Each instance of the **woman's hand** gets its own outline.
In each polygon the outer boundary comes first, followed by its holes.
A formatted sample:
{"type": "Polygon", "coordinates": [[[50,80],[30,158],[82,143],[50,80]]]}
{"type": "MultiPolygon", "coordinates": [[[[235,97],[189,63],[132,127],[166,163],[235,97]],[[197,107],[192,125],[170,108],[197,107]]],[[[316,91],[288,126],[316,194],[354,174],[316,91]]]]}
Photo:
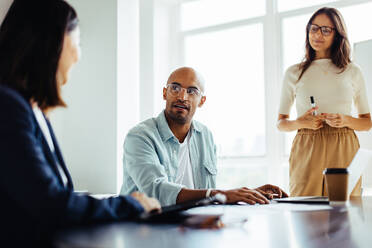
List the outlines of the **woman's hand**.
{"type": "Polygon", "coordinates": [[[325,118],[325,116],[323,115],[318,115],[314,116],[313,113],[315,111],[319,108],[317,107],[316,107],[308,110],[306,113],[299,117],[296,120],[300,128],[297,129],[305,128],[315,130],[319,129],[323,127],[323,121],[325,118]]]}
{"type": "Polygon", "coordinates": [[[338,114],[322,113],[322,116],[324,116],[325,121],[329,126],[337,128],[347,127],[354,130],[359,131],[367,131],[371,129],[372,128],[372,124],[371,117],[370,113],[363,114],[359,114],[357,118],[350,116],[351,115],[338,114]]]}
{"type": "Polygon", "coordinates": [[[145,212],[149,212],[155,210],[161,211],[161,206],[158,200],[157,199],[148,197],[146,194],[138,192],[134,192],[130,195],[134,198],[140,203],[145,210],[145,212]]]}
{"type": "Polygon", "coordinates": [[[325,121],[329,126],[337,128],[347,127],[348,126],[348,122],[349,116],[347,116],[343,114],[333,114],[323,113],[320,115],[324,116],[325,120],[325,121]]]}

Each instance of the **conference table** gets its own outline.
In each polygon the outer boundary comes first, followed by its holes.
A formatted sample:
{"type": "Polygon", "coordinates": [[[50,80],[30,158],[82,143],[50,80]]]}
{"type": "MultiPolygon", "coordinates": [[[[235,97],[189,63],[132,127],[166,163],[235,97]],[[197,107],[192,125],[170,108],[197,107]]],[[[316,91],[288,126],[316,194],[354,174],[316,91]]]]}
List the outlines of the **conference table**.
{"type": "Polygon", "coordinates": [[[217,205],[201,207],[187,210],[188,214],[220,215],[224,226],[218,229],[204,229],[192,228],[177,224],[152,224],[128,222],[116,223],[65,230],[59,233],[54,240],[56,247],[64,248],[71,247],[119,247],[124,248],[133,247],[137,248],[146,247],[177,247],[181,248],[210,247],[216,248],[221,247],[332,247],[372,247],[372,197],[352,197],[346,205],[308,204],[274,203],[263,205],[217,205]]]}

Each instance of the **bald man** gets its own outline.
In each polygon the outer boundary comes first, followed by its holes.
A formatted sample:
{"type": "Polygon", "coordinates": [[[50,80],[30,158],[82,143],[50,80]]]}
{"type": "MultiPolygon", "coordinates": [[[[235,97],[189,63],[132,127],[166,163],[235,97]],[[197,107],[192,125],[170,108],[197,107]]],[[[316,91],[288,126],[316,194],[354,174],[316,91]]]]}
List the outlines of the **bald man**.
{"type": "Polygon", "coordinates": [[[165,109],[155,118],[149,119],[139,124],[129,131],[124,143],[123,170],[123,183],[121,194],[126,195],[136,191],[140,191],[158,199],[163,206],[199,199],[221,193],[226,195],[228,204],[241,201],[251,204],[259,203],[266,204],[274,197],[283,197],[288,196],[279,187],[271,185],[265,185],[255,189],[250,189],[245,187],[232,190],[216,190],[216,183],[217,165],[216,147],[211,133],[206,126],[192,119],[198,107],[202,107],[206,100],[204,93],[204,82],[200,74],[190,67],[183,67],[172,72],[163,91],[163,98],[166,102],[165,109]]]}

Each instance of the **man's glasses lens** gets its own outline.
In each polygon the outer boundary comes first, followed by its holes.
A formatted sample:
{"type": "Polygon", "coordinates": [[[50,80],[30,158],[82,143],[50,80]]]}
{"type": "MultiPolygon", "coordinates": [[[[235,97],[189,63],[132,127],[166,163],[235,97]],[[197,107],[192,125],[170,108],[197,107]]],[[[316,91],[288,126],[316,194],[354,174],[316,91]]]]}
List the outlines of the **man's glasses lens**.
{"type": "Polygon", "coordinates": [[[172,92],[177,93],[179,93],[181,91],[181,87],[179,85],[171,84],[170,83],[170,88],[172,92]]]}
{"type": "MultiPolygon", "coordinates": [[[[180,85],[174,84],[169,84],[170,90],[172,94],[177,95],[182,91],[182,87],[180,85]]],[[[197,96],[201,94],[201,92],[196,88],[187,88],[186,91],[188,95],[193,96],[197,96]]]]}
{"type": "Polygon", "coordinates": [[[189,88],[188,87],[187,92],[189,95],[193,95],[196,96],[200,94],[200,91],[198,89],[194,88],[189,88]]]}

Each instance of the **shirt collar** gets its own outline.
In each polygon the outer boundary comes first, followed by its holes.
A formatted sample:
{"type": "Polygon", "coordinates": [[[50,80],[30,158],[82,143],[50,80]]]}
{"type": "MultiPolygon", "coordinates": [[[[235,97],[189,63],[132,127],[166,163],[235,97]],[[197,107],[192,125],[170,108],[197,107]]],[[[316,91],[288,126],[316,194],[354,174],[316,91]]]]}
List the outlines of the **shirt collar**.
{"type": "MultiPolygon", "coordinates": [[[[165,115],[165,111],[162,111],[158,116],[156,119],[157,127],[161,136],[163,141],[167,141],[173,137],[175,137],[176,138],[169,127],[165,115]]],[[[197,122],[193,121],[192,120],[191,128],[191,132],[201,132],[201,128],[197,122]]]]}

